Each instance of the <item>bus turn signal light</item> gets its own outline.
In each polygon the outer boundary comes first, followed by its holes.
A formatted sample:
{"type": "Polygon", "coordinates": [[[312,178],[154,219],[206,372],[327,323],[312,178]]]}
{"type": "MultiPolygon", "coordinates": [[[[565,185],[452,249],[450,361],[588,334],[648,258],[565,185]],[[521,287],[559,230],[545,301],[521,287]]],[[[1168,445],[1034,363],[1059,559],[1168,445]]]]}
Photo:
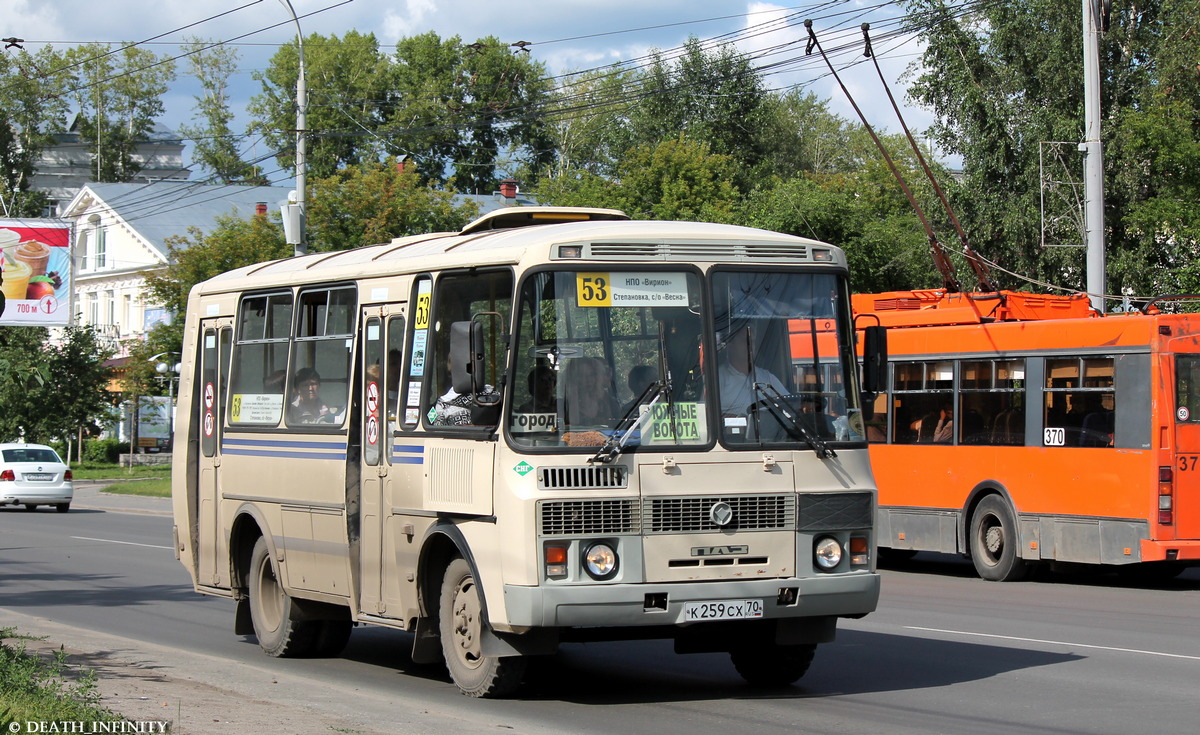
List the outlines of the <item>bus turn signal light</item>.
{"type": "Polygon", "coordinates": [[[869,560],[869,549],[866,537],[851,537],[849,545],[850,551],[850,561],[852,566],[864,566],[868,564],[869,560]]]}
{"type": "Polygon", "coordinates": [[[547,577],[565,577],[567,573],[567,546],[545,546],[545,568],[547,577]]]}

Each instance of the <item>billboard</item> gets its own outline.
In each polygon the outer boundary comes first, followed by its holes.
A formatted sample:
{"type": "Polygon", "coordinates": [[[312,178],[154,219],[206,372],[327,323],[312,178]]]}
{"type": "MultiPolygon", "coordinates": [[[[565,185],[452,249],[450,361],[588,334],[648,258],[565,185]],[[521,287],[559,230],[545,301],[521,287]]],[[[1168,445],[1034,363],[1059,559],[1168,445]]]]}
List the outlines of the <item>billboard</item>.
{"type": "Polygon", "coordinates": [[[4,308],[0,318],[0,325],[65,326],[71,322],[72,267],[71,224],[61,220],[39,219],[0,219],[0,273],[3,279],[0,290],[4,298],[4,308]]]}

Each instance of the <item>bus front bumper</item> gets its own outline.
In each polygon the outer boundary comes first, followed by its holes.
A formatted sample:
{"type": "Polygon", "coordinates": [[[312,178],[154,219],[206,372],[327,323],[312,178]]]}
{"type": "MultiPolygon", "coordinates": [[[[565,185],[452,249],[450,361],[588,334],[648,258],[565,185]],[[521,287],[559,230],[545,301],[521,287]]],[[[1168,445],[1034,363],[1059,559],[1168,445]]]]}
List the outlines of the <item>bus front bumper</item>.
{"type": "Polygon", "coordinates": [[[762,602],[760,619],[780,619],[839,616],[862,616],[876,609],[880,590],[880,576],[876,573],[865,571],[815,577],[658,584],[597,584],[529,587],[505,585],[505,600],[508,627],[523,628],[600,626],[653,626],[690,624],[685,618],[685,609],[689,603],[718,603],[757,600],[762,602]]]}

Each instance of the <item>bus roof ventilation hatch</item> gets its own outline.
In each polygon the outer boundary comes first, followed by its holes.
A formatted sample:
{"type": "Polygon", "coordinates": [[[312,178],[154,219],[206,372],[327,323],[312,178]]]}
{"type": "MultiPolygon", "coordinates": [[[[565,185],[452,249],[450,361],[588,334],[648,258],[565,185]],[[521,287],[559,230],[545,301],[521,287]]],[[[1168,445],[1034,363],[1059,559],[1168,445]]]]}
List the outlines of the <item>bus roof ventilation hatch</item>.
{"type": "Polygon", "coordinates": [[[629,216],[621,210],[610,209],[572,207],[508,207],[489,212],[465,226],[461,231],[462,235],[471,234],[489,230],[518,228],[535,225],[556,224],[585,221],[606,221],[629,220],[629,216]]]}

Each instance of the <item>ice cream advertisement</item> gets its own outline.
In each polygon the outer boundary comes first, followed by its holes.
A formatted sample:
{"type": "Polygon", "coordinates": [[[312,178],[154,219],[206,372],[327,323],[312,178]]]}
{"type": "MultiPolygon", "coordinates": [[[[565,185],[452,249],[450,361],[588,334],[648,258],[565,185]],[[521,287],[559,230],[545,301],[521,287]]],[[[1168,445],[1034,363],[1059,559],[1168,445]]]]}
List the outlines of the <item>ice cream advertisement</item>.
{"type": "Polygon", "coordinates": [[[71,267],[71,231],[69,223],[57,220],[31,220],[0,219],[0,273],[3,279],[0,289],[5,298],[5,308],[0,317],[0,325],[63,326],[70,323],[71,267]]]}

